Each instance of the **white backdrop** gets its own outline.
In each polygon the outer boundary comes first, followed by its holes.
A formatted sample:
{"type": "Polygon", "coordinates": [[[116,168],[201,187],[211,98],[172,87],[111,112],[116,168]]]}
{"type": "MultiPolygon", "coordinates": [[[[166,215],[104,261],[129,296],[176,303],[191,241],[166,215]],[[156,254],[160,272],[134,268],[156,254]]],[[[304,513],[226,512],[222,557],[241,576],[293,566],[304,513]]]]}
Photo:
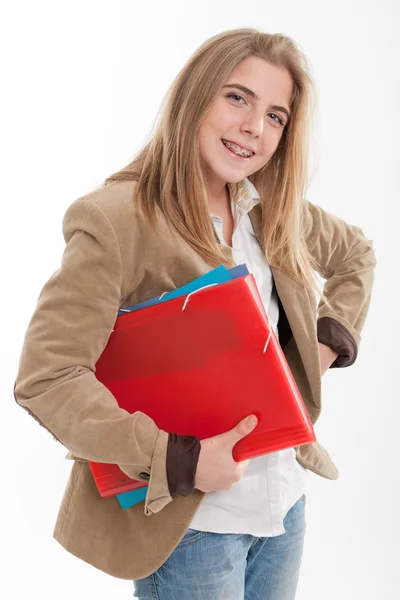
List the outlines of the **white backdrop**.
{"type": "Polygon", "coordinates": [[[323,378],[323,413],[316,427],[316,434],[339,468],[340,478],[335,483],[309,474],[307,497],[307,532],[297,600],[399,599],[398,550],[399,529],[398,502],[400,487],[396,434],[400,415],[395,396],[395,354],[398,350],[399,312],[395,295],[395,259],[399,259],[394,230],[399,218],[399,44],[398,40],[399,6],[396,0],[337,0],[333,3],[304,0],[271,0],[171,2],[88,1],[48,2],[37,0],[2,5],[0,18],[1,70],[1,197],[2,209],[1,258],[2,262],[1,425],[1,562],[0,595],[11,600],[31,597],[45,600],[132,598],[132,582],[112,578],[68,554],[52,537],[53,525],[72,463],[62,460],[67,451],[14,402],[13,388],[23,337],[43,284],[59,265],[64,245],[60,223],[69,204],[101,183],[105,177],[128,163],[147,135],[168,85],[196,47],[211,35],[233,27],[248,26],[291,35],[309,57],[318,90],[318,126],[314,145],[318,159],[308,199],[361,228],[374,243],[378,261],[373,298],[357,362],[351,368],[330,370],[323,378]]]}

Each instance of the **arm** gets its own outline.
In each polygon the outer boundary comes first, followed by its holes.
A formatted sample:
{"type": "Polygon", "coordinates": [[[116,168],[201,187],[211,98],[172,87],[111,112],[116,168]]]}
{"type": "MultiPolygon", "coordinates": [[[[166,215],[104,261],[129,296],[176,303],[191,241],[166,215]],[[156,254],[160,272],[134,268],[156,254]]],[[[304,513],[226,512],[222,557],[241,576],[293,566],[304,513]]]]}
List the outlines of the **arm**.
{"type": "MultiPolygon", "coordinates": [[[[167,476],[166,463],[170,435],[166,432],[158,429],[153,420],[141,412],[130,414],[119,407],[115,398],[94,376],[95,365],[111,334],[120,304],[122,281],[122,261],[117,237],[109,218],[94,202],[80,199],[71,205],[63,219],[63,232],[66,243],[61,265],[44,286],[26,334],[15,386],[15,400],[23,407],[75,455],[88,460],[117,464],[129,477],[140,479],[140,473],[147,473],[150,477],[145,506],[145,514],[156,513],[172,500],[167,476]]],[[[184,454],[185,442],[178,437],[169,452],[184,454]]],[[[142,277],[138,263],[136,281],[142,277]]],[[[193,439],[187,439],[189,446],[193,447],[193,439]]],[[[192,464],[196,453],[191,450],[192,464]]]]}
{"type": "MultiPolygon", "coordinates": [[[[365,322],[370,303],[376,259],[372,242],[366,238],[360,228],[347,223],[310,202],[306,202],[305,211],[305,234],[309,251],[316,261],[317,271],[325,280],[324,291],[332,307],[330,307],[321,299],[318,308],[317,332],[319,343],[328,346],[337,355],[330,368],[350,366],[356,359],[361,338],[361,332],[365,322]]],[[[323,350],[323,361],[329,360],[327,353],[323,350]]]]}

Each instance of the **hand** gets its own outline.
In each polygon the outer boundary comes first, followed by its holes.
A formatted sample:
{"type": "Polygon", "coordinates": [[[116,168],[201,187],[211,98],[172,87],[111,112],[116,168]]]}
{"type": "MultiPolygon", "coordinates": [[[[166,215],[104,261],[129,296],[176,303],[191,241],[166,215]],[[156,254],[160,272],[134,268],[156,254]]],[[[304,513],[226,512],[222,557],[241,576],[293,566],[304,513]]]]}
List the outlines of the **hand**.
{"type": "Polygon", "coordinates": [[[321,375],[323,375],[329,368],[339,355],[335,352],[328,346],[319,342],[318,344],[321,370],[321,375]]]}
{"type": "Polygon", "coordinates": [[[208,492],[230,489],[234,483],[241,479],[249,463],[249,460],[238,462],[233,459],[232,450],[235,444],[241,439],[250,433],[256,427],[258,420],[254,415],[250,415],[254,420],[254,425],[249,423],[250,417],[245,418],[229,431],[200,441],[201,447],[198,461],[195,479],[195,487],[201,491],[208,492]]]}

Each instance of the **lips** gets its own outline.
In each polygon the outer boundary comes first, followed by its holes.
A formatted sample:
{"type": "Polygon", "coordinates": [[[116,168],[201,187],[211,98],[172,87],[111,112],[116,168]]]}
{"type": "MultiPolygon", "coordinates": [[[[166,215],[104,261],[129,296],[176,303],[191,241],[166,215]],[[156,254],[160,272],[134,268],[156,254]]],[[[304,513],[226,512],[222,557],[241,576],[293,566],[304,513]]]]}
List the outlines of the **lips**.
{"type": "Polygon", "coordinates": [[[251,148],[238,143],[232,140],[231,140],[223,138],[221,139],[223,142],[227,142],[236,146],[242,149],[252,153],[253,156],[255,153],[255,151],[251,148]]]}

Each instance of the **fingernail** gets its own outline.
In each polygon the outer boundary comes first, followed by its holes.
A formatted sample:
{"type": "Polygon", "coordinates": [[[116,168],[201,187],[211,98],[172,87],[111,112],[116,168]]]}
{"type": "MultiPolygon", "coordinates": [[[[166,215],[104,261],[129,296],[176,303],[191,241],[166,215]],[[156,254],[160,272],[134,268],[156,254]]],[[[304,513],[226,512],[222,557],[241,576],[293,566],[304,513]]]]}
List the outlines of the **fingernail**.
{"type": "Polygon", "coordinates": [[[257,423],[257,421],[255,417],[250,417],[248,420],[248,424],[250,427],[254,427],[257,423]]]}

